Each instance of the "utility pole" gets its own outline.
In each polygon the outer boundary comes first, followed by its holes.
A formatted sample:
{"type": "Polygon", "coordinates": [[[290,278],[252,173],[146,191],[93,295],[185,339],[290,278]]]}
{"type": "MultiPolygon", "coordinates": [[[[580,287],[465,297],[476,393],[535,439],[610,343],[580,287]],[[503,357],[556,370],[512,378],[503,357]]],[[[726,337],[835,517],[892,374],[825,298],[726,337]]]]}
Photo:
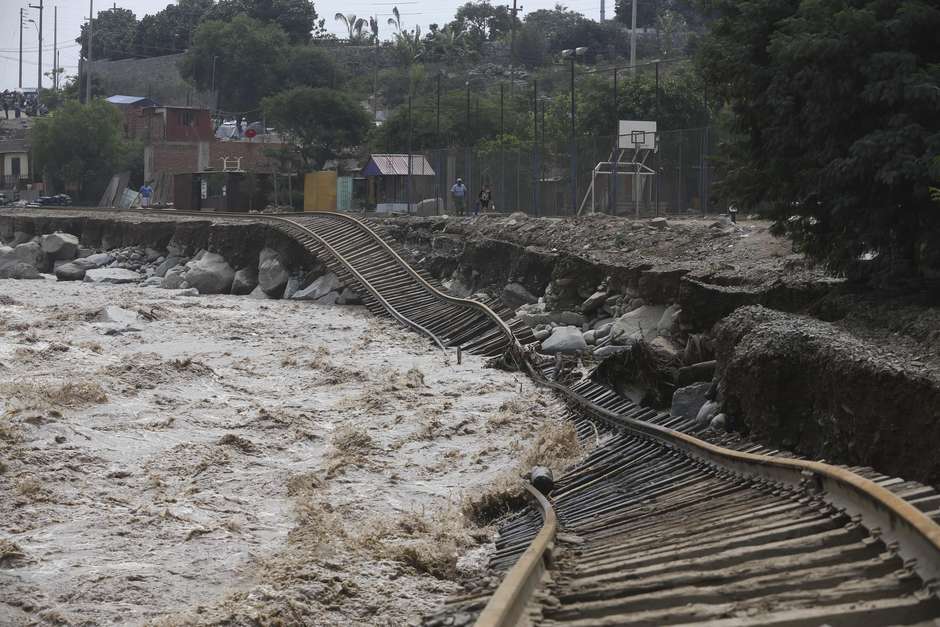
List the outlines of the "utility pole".
{"type": "Polygon", "coordinates": [[[617,204],[618,166],[620,155],[620,138],[619,115],[618,71],[615,66],[613,73],[613,106],[615,130],[616,135],[613,150],[613,155],[611,173],[610,197],[608,202],[610,215],[616,215],[617,211],[617,204]]]}
{"type": "Polygon", "coordinates": [[[604,22],[606,19],[605,4],[605,0],[601,0],[600,9],[600,22],[604,22]]]}
{"type": "Polygon", "coordinates": [[[57,39],[57,4],[54,8],[54,38],[53,61],[53,74],[52,78],[53,82],[53,89],[58,90],[58,62],[57,39]]]}
{"type": "Polygon", "coordinates": [[[22,75],[23,53],[22,43],[23,33],[23,22],[24,24],[23,8],[20,8],[20,19],[19,42],[19,63],[18,86],[22,90],[22,75]]]}
{"type": "Polygon", "coordinates": [[[637,0],[632,0],[632,11],[631,9],[632,16],[631,20],[632,24],[631,28],[630,49],[630,54],[631,76],[634,76],[636,71],[635,64],[636,66],[636,53],[637,21],[637,0]]]}
{"type": "Polygon", "coordinates": [[[440,144],[440,109],[442,72],[440,70],[437,75],[436,88],[436,119],[435,134],[436,142],[439,142],[437,163],[438,169],[436,175],[438,189],[435,195],[436,199],[436,215],[440,215],[441,195],[442,188],[441,181],[446,185],[446,181],[443,170],[443,150],[440,144]]]}
{"type": "Polygon", "coordinates": [[[501,177],[499,197],[500,197],[500,206],[506,206],[505,177],[505,163],[504,134],[504,83],[500,82],[500,102],[499,125],[500,168],[501,177]]]}
{"type": "Polygon", "coordinates": [[[38,30],[39,28],[38,40],[39,44],[38,49],[37,87],[37,96],[40,89],[41,89],[42,77],[42,57],[43,35],[43,0],[39,0],[39,5],[27,5],[31,8],[39,9],[39,23],[38,30]]]}
{"type": "Polygon", "coordinates": [[[509,70],[510,84],[510,94],[512,94],[514,81],[515,51],[515,28],[518,11],[524,7],[517,6],[517,0],[513,0],[513,6],[511,10],[511,18],[510,27],[511,31],[510,50],[510,66],[509,70]]]}
{"type": "Polygon", "coordinates": [[[539,201],[540,183],[541,185],[538,133],[538,83],[537,79],[533,79],[533,171],[533,213],[536,217],[540,215],[539,201]]]}
{"type": "Polygon", "coordinates": [[[89,0],[89,15],[88,28],[87,45],[86,68],[86,103],[90,103],[92,98],[92,67],[91,67],[93,56],[92,48],[93,38],[93,0],[89,0]]]}

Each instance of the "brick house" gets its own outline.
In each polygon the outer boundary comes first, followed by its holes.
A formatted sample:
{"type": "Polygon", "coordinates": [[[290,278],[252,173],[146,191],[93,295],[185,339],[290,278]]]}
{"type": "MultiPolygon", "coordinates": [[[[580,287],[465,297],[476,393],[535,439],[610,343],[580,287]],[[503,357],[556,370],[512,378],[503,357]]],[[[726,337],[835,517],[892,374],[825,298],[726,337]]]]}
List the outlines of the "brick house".
{"type": "Polygon", "coordinates": [[[117,96],[107,99],[124,111],[126,137],[141,139],[144,144],[144,180],[152,181],[163,175],[170,175],[222,171],[224,158],[239,159],[240,169],[248,172],[271,173],[276,164],[264,153],[283,148],[284,144],[265,135],[235,140],[221,140],[215,137],[215,130],[209,109],[199,107],[177,106],[162,106],[148,99],[117,96]],[[121,99],[114,103],[113,98],[121,99]]]}

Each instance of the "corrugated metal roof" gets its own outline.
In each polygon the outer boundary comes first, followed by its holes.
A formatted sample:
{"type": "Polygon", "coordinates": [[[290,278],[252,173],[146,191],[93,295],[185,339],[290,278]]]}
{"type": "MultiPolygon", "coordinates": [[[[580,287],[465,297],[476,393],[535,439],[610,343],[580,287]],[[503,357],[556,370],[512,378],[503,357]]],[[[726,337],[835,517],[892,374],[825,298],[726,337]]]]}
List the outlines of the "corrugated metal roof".
{"type": "MultiPolygon", "coordinates": [[[[366,176],[388,175],[393,176],[407,176],[409,171],[407,154],[373,154],[362,173],[366,176]]],[[[422,155],[411,155],[411,174],[417,176],[434,176],[435,174],[427,159],[422,155]]]]}
{"type": "Polygon", "coordinates": [[[116,105],[132,105],[137,104],[143,106],[157,106],[156,101],[146,97],[119,95],[114,95],[107,98],[106,101],[116,105]]]}

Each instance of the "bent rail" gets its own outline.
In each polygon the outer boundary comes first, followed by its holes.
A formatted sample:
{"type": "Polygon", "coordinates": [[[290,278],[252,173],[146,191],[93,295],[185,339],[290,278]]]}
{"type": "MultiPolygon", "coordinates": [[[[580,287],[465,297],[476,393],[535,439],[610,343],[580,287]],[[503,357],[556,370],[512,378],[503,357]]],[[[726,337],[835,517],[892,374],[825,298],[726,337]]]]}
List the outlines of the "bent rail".
{"type": "Polygon", "coordinates": [[[547,498],[527,482],[524,487],[536,501],[541,511],[543,523],[542,528],[518,561],[509,571],[481,613],[476,624],[497,627],[509,627],[518,623],[522,617],[531,598],[538,587],[550,562],[557,529],[557,520],[553,509],[547,498]]]}

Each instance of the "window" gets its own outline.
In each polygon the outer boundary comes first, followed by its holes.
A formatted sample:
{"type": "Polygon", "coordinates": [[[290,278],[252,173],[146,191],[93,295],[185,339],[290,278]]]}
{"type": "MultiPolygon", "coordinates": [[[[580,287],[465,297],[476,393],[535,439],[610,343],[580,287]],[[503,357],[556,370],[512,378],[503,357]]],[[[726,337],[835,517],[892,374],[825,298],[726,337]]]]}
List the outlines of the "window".
{"type": "Polygon", "coordinates": [[[11,157],[11,174],[15,177],[19,177],[21,173],[21,166],[20,157],[11,157]]]}
{"type": "Polygon", "coordinates": [[[190,110],[182,110],[179,113],[180,126],[193,127],[195,126],[195,119],[194,112],[190,110]]]}

